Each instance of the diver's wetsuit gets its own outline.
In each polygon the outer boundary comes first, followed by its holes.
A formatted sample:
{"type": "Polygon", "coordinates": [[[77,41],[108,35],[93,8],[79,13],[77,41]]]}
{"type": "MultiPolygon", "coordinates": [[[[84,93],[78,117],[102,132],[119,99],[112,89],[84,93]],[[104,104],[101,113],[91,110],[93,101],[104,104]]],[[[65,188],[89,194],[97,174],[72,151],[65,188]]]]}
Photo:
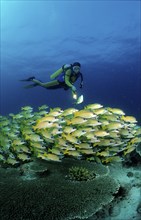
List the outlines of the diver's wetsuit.
{"type": "Polygon", "coordinates": [[[55,89],[64,88],[64,90],[68,90],[79,77],[81,77],[80,89],[81,88],[82,88],[83,79],[83,75],[80,72],[76,74],[73,70],[73,65],[67,65],[69,64],[64,65],[57,71],[51,75],[51,79],[55,79],[49,82],[45,83],[40,80],[38,80],[34,77],[31,77],[25,80],[20,80],[23,81],[31,81],[35,83],[27,86],[24,87],[27,88],[32,88],[36,86],[41,86],[47,89],[55,89]],[[68,76],[70,78],[66,79],[64,78],[68,76]],[[67,71],[70,70],[69,74],[67,74],[67,71]]]}
{"type": "MultiPolygon", "coordinates": [[[[81,77],[81,84],[83,81],[83,77],[82,73],[78,72],[80,73],[75,74],[73,70],[72,65],[70,67],[66,68],[65,69],[65,65],[64,64],[62,68],[63,70],[63,71],[59,76],[55,78],[59,83],[59,85],[56,85],[60,88],[62,88],[62,87],[66,90],[68,90],[70,88],[65,82],[65,75],[67,70],[70,69],[71,71],[70,79],[70,83],[74,84],[73,83],[80,77],[81,77]]],[[[49,89],[51,89],[50,87],[49,89]]]]}

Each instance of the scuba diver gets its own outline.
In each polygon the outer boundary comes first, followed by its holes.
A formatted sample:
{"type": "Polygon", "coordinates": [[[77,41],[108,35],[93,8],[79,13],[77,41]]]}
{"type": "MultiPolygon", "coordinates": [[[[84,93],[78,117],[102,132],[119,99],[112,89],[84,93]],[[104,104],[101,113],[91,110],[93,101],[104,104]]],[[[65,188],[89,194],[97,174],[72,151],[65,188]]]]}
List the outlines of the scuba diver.
{"type": "Polygon", "coordinates": [[[45,83],[41,81],[36,79],[34,76],[27,79],[21,80],[19,81],[28,81],[33,82],[35,83],[26,86],[23,88],[32,88],[36,86],[41,86],[47,89],[53,89],[62,88],[65,90],[71,89],[73,98],[76,99],[77,99],[77,95],[76,88],[73,84],[76,82],[79,77],[81,78],[80,87],[81,89],[83,85],[83,76],[81,72],[80,73],[81,64],[78,62],[76,62],[72,64],[66,64],[64,65],[50,76],[51,81],[49,82],[45,82],[45,83]]]}

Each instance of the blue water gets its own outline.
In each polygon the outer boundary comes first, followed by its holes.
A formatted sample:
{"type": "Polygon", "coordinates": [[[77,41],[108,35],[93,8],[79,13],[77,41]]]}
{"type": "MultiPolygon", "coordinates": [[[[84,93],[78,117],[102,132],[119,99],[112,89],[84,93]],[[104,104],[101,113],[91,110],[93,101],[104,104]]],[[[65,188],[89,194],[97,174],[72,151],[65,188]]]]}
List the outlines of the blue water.
{"type": "Polygon", "coordinates": [[[0,114],[5,115],[12,113],[18,113],[22,106],[28,105],[32,106],[36,109],[43,104],[47,104],[50,107],[62,107],[63,109],[74,106],[71,96],[71,92],[62,90],[49,90],[39,87],[27,90],[22,87],[27,84],[18,80],[34,75],[43,81],[48,81],[50,75],[64,64],[79,61],[82,65],[81,71],[84,76],[84,86],[82,90],[79,89],[79,83],[76,83],[79,93],[84,95],[84,103],[78,107],[80,108],[89,103],[99,103],[105,106],[120,108],[125,111],[126,115],[135,115],[140,125],[141,121],[141,77],[140,54],[140,1],[19,1],[1,1],[1,45],[0,104],[0,114]]]}

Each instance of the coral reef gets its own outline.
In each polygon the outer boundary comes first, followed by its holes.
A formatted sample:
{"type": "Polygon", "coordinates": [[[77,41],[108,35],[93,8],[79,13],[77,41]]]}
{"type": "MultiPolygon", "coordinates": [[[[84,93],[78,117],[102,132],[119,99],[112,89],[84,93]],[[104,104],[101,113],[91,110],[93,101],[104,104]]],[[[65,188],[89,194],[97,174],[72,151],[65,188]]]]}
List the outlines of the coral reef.
{"type": "Polygon", "coordinates": [[[12,168],[6,169],[0,168],[0,185],[1,189],[0,204],[1,208],[0,213],[0,219],[5,220],[12,219],[17,220],[21,219],[28,220],[26,219],[35,220],[44,220],[48,219],[53,220],[65,220],[79,218],[77,219],[82,219],[90,217],[104,206],[108,205],[114,198],[114,196],[118,191],[119,185],[113,178],[108,175],[108,168],[100,164],[91,163],[86,161],[77,160],[69,159],[64,159],[62,163],[56,162],[52,162],[42,161],[38,160],[34,162],[29,162],[29,169],[33,170],[33,166],[36,173],[36,167],[40,167],[39,170],[43,170],[48,169],[50,172],[50,174],[41,178],[23,180],[19,169],[12,168]],[[94,171],[100,175],[96,178],[95,178],[90,181],[71,181],[66,178],[68,171],[72,166],[77,167],[81,167],[83,163],[85,169],[89,171],[94,171]]]}
{"type": "Polygon", "coordinates": [[[96,176],[97,175],[93,172],[95,171],[91,172],[87,169],[83,167],[73,167],[75,166],[71,167],[69,170],[69,173],[68,178],[73,181],[86,181],[94,179],[96,176]]]}

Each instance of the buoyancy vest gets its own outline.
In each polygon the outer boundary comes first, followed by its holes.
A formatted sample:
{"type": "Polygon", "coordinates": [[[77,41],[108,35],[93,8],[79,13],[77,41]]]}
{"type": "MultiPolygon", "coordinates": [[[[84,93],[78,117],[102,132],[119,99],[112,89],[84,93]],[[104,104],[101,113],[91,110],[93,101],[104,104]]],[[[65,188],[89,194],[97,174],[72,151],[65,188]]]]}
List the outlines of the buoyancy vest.
{"type": "Polygon", "coordinates": [[[83,76],[81,72],[80,74],[80,72],[76,74],[73,70],[73,65],[71,64],[64,64],[62,67],[63,72],[56,78],[60,83],[64,83],[65,81],[65,75],[68,69],[69,70],[70,69],[71,70],[70,81],[72,83],[74,83],[80,76],[81,78],[81,84],[83,81],[83,76]],[[75,79],[73,82],[73,78],[75,78],[75,79]]]}

